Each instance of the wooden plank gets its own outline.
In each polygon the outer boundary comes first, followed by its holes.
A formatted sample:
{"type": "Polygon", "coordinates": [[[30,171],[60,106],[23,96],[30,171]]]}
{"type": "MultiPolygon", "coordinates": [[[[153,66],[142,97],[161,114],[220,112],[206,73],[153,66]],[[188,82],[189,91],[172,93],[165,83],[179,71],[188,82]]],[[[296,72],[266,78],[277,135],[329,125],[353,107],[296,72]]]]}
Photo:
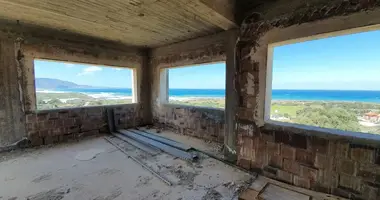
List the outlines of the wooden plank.
{"type": "Polygon", "coordinates": [[[276,180],[265,177],[260,175],[251,185],[249,188],[257,191],[261,191],[267,184],[271,184],[279,186],[283,188],[298,192],[303,194],[308,195],[313,197],[313,200],[347,200],[347,199],[329,194],[314,191],[284,183],[276,180]]]}
{"type": "Polygon", "coordinates": [[[311,197],[307,195],[296,192],[273,184],[268,184],[260,193],[258,197],[263,200],[310,200],[311,197]]]}
{"type": "Polygon", "coordinates": [[[258,196],[259,192],[251,189],[248,189],[246,190],[240,195],[238,199],[241,200],[254,200],[258,199],[256,197],[258,196]]]}

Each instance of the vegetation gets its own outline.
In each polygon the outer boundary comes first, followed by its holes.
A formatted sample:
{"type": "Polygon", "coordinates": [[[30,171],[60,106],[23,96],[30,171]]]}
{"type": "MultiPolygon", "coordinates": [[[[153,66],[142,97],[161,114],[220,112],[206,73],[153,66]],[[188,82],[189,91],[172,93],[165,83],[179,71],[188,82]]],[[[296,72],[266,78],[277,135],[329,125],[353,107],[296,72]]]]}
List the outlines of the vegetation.
{"type": "Polygon", "coordinates": [[[194,99],[178,100],[170,100],[169,103],[174,104],[186,105],[193,106],[207,107],[214,108],[219,108],[224,109],[225,105],[225,99],[223,98],[192,98],[194,99]]]}
{"type": "Polygon", "coordinates": [[[294,122],[301,124],[336,129],[348,131],[360,131],[360,125],[356,116],[354,112],[351,112],[342,108],[334,108],[328,109],[307,107],[297,112],[294,122]]]}
{"type": "Polygon", "coordinates": [[[374,123],[365,118],[365,114],[371,112],[380,113],[380,104],[370,103],[356,102],[312,101],[272,101],[271,112],[271,119],[273,120],[308,125],[325,128],[340,129],[338,130],[361,132],[380,134],[380,123],[375,121],[374,123]],[[361,125],[366,123],[372,124],[370,126],[361,125]]]}
{"type": "Polygon", "coordinates": [[[85,94],[79,93],[43,93],[37,92],[36,96],[37,102],[37,110],[43,110],[59,108],[69,108],[89,106],[114,105],[123,104],[133,103],[131,99],[114,99],[98,98],[94,98],[85,94]]]}

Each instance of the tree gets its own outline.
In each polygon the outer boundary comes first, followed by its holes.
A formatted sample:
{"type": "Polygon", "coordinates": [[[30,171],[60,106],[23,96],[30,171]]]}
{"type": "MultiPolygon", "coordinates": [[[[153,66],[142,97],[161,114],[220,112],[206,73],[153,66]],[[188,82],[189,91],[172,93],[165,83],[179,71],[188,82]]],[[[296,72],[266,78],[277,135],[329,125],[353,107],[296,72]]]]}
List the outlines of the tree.
{"type": "Polygon", "coordinates": [[[296,123],[327,128],[338,129],[348,131],[360,131],[360,125],[356,116],[355,113],[341,108],[334,107],[329,109],[323,108],[316,108],[308,107],[296,112],[298,116],[294,119],[296,123]]]}

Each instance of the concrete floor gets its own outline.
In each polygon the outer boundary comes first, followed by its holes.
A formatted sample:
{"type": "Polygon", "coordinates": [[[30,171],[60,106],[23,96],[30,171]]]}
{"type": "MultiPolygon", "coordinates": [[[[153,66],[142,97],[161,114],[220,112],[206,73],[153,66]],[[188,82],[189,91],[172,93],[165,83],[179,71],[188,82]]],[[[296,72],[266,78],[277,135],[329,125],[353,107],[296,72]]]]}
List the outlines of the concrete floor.
{"type": "Polygon", "coordinates": [[[200,155],[200,161],[196,163],[190,163],[163,153],[155,156],[151,156],[115,138],[112,139],[129,152],[170,180],[174,185],[168,186],[132,160],[102,138],[93,138],[74,143],[62,144],[50,147],[23,150],[0,154],[0,199],[23,199],[38,200],[83,199],[108,200],[119,199],[138,200],[159,199],[188,200],[237,199],[238,190],[248,184],[252,176],[204,155],[200,155]]]}

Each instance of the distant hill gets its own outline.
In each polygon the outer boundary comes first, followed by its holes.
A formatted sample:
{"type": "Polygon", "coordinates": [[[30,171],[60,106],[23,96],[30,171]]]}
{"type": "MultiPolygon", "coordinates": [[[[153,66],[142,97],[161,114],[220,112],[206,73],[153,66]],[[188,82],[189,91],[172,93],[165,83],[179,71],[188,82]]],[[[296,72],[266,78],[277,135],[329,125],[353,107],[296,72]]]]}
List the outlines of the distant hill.
{"type": "Polygon", "coordinates": [[[36,88],[39,89],[58,89],[77,88],[92,88],[92,86],[83,85],[79,85],[75,83],[67,81],[59,80],[60,79],[42,78],[36,78],[35,80],[36,88]]]}

